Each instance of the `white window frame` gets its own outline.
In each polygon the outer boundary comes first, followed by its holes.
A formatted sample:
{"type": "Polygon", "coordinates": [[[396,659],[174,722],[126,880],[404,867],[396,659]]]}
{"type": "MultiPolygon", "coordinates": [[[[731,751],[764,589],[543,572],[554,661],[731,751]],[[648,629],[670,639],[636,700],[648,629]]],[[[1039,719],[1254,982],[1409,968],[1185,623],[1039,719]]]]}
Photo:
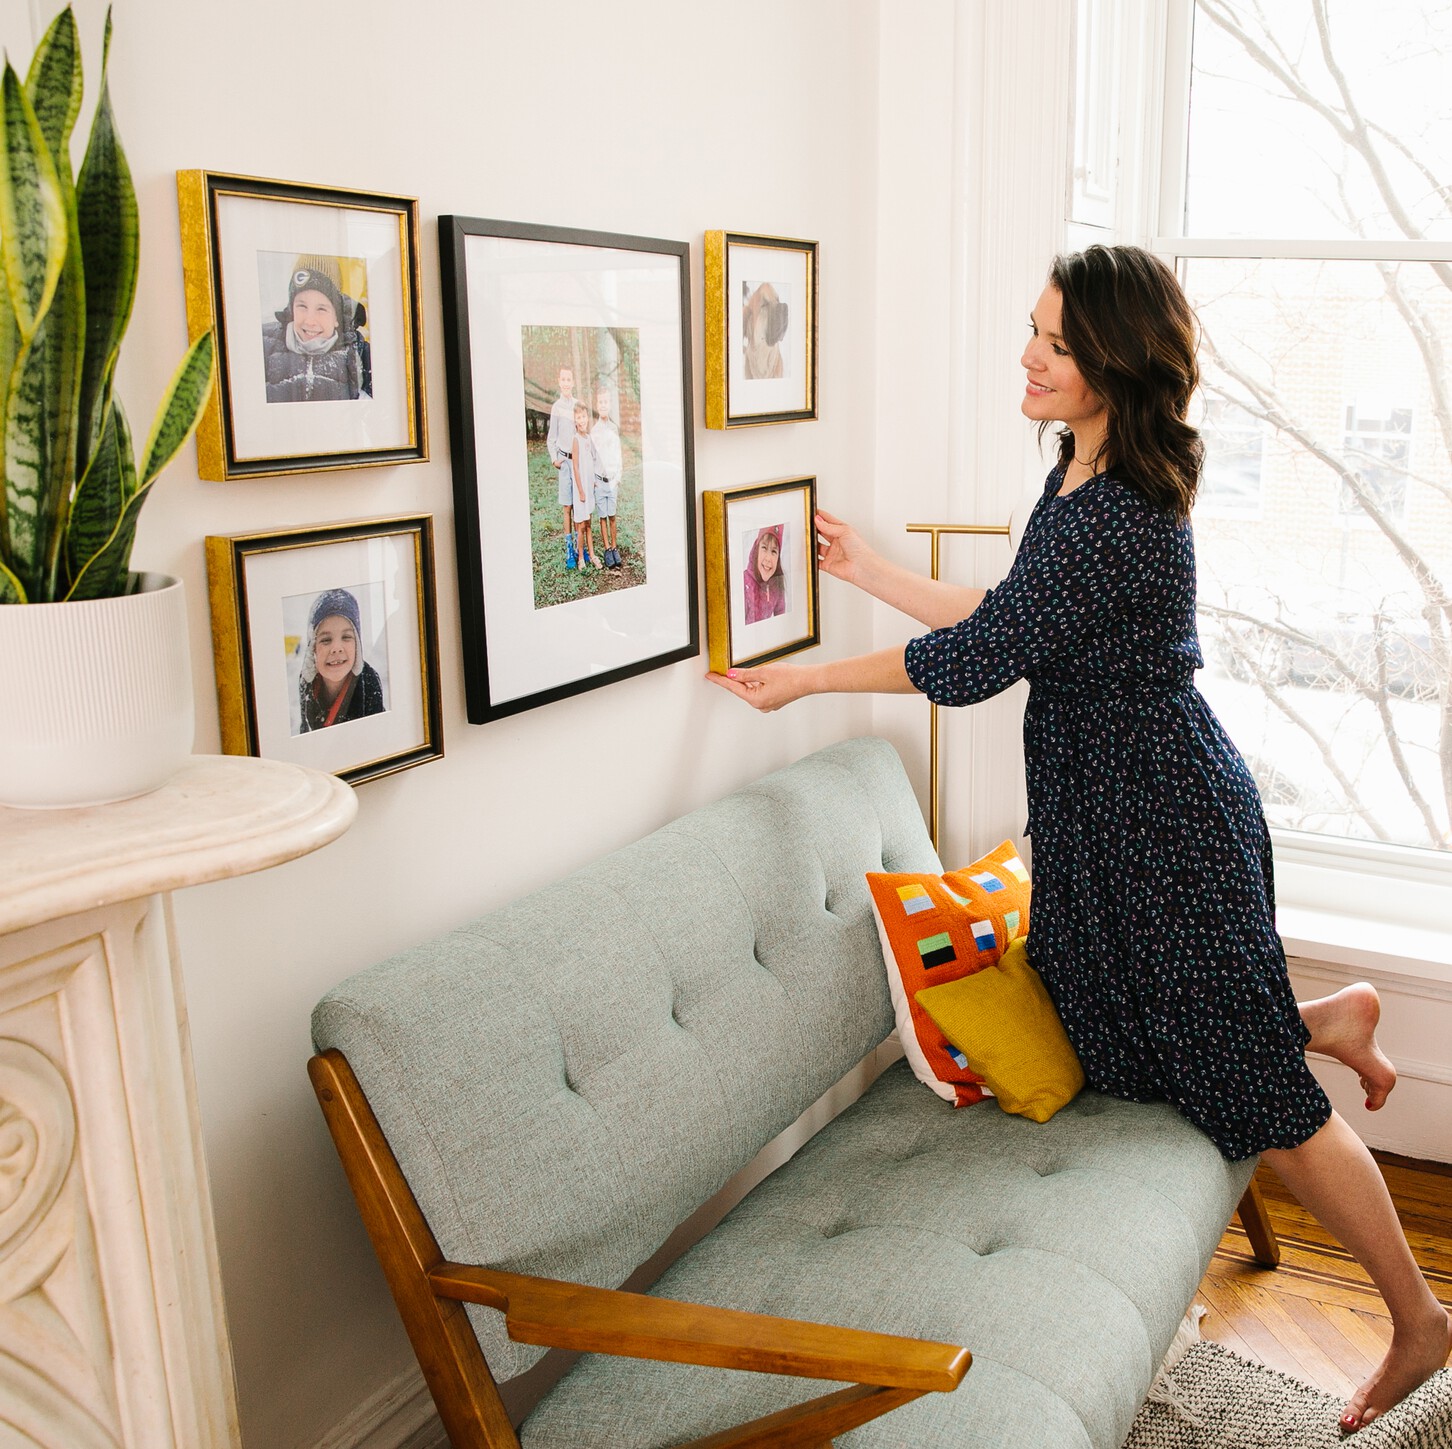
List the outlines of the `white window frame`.
{"type": "MultiPolygon", "coordinates": [[[[1132,79],[1121,88],[1115,153],[1120,164],[1114,187],[1114,239],[1141,244],[1174,266],[1182,259],[1270,259],[1452,261],[1452,244],[1417,241],[1183,236],[1194,7],[1194,0],[1133,0],[1107,7],[1095,0],[1079,0],[1078,23],[1099,23],[1116,29],[1112,44],[1097,47],[1097,54],[1114,53],[1121,58],[1118,76],[1132,79]]],[[[1348,875],[1375,877],[1388,914],[1443,937],[1452,914],[1452,853],[1272,828],[1279,896],[1285,904],[1335,916],[1349,897],[1348,875]]],[[[1108,239],[1073,221],[1072,177],[1068,234],[1072,245],[1108,239]]]]}

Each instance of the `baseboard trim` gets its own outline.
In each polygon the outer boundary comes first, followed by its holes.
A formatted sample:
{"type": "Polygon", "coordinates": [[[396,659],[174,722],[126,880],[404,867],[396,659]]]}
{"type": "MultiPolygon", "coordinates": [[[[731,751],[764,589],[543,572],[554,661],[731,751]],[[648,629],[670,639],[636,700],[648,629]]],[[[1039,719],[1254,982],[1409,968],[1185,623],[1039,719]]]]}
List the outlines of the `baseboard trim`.
{"type": "Polygon", "coordinates": [[[449,1442],[422,1375],[416,1366],[411,1366],[361,1404],[343,1421],[317,1442],[315,1449],[448,1449],[449,1442]]]}

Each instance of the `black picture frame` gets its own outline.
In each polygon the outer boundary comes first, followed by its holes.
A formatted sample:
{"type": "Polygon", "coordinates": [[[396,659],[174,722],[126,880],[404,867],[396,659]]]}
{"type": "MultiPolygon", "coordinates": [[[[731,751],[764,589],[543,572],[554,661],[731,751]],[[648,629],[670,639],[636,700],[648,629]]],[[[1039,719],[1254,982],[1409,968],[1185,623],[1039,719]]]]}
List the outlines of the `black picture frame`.
{"type": "Polygon", "coordinates": [[[689,246],[685,242],[447,214],[439,218],[442,299],[467,717],[471,723],[488,723],[697,656],[700,652],[692,415],[689,246]],[[618,511],[613,520],[614,562],[601,568],[569,566],[570,539],[597,556],[611,543],[600,524],[598,486],[585,536],[573,506],[567,534],[563,502],[585,455],[571,437],[572,459],[561,464],[556,420],[583,399],[562,388],[564,372],[580,373],[592,457],[608,472],[609,422],[616,437],[618,511]]]}

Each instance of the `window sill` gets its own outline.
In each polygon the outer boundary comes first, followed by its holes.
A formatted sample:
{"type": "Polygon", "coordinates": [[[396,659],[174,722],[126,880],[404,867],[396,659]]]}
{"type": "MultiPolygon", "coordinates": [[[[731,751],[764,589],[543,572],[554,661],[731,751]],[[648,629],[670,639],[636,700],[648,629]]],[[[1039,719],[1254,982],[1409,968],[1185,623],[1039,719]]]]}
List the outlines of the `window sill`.
{"type": "Polygon", "coordinates": [[[1317,908],[1283,905],[1277,908],[1277,926],[1288,956],[1352,969],[1376,977],[1439,985],[1452,995],[1452,933],[1415,924],[1403,924],[1317,908]]]}

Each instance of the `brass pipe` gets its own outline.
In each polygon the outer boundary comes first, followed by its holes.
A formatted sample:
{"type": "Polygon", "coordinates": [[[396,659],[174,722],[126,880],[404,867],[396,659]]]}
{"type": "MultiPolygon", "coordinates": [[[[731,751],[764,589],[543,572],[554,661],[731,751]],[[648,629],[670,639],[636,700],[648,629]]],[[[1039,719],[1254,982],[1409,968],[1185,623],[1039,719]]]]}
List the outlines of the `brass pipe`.
{"type": "MultiPolygon", "coordinates": [[[[930,578],[938,582],[940,571],[940,539],[944,535],[1010,536],[1010,525],[962,524],[908,524],[905,530],[911,534],[930,534],[930,578]]],[[[939,848],[939,729],[938,706],[930,703],[930,767],[929,826],[930,837],[935,853],[939,848]]]]}

